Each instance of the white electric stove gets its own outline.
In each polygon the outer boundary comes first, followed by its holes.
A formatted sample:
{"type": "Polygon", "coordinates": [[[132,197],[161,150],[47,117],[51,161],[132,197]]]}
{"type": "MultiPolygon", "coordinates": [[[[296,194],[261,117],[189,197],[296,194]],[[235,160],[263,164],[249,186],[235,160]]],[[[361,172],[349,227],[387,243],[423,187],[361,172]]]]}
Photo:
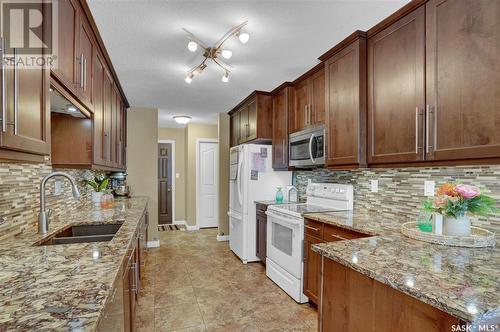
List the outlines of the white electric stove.
{"type": "Polygon", "coordinates": [[[325,183],[310,183],[307,187],[307,203],[279,205],[270,205],[266,213],[268,217],[267,224],[267,246],[266,275],[299,303],[304,303],[309,300],[303,293],[303,251],[304,229],[304,215],[314,213],[353,210],[353,185],[325,183]]]}

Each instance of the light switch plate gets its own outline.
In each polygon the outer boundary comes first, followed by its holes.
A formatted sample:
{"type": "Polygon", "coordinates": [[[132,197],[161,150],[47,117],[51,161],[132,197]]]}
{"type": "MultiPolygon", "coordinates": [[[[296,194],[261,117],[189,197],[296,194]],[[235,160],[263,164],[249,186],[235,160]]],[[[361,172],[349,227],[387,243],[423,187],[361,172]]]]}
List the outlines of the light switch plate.
{"type": "Polygon", "coordinates": [[[55,180],[54,187],[54,196],[58,196],[62,194],[62,185],[60,180],[55,180]]]}
{"type": "Polygon", "coordinates": [[[178,178],[176,179],[180,178],[180,174],[179,173],[175,173],[175,178],[178,178]]]}
{"type": "Polygon", "coordinates": [[[435,181],[424,181],[424,196],[430,197],[434,196],[435,190],[435,181]]]}
{"type": "Polygon", "coordinates": [[[374,193],[378,193],[378,180],[370,180],[371,188],[371,192],[374,193]]]}

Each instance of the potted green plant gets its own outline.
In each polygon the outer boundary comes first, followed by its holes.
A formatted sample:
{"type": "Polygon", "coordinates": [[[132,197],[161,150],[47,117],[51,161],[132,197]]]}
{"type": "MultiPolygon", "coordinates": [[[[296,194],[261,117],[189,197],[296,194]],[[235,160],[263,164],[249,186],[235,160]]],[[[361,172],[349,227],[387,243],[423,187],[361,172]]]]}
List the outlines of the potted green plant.
{"type": "Polygon", "coordinates": [[[424,200],[424,210],[441,215],[443,218],[443,234],[457,236],[468,236],[471,232],[471,226],[470,215],[485,216],[496,212],[495,203],[494,199],[486,195],[482,194],[480,189],[475,186],[463,184],[459,184],[445,183],[437,189],[435,198],[424,200]]]}
{"type": "Polygon", "coordinates": [[[98,205],[101,203],[102,197],[109,183],[109,178],[103,178],[101,179],[97,177],[92,178],[94,179],[88,179],[84,180],[84,182],[87,186],[91,187],[94,191],[92,193],[92,200],[94,204],[98,205]]]}

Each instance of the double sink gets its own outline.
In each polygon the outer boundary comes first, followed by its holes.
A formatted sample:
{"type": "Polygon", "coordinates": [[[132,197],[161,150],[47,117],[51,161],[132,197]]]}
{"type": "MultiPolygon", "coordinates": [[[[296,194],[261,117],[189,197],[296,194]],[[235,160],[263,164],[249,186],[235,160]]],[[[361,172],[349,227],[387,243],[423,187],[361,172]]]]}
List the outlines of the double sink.
{"type": "Polygon", "coordinates": [[[38,246],[81,243],[102,242],[111,241],[122,225],[123,221],[111,224],[97,224],[75,225],[63,229],[37,243],[38,246]]]}

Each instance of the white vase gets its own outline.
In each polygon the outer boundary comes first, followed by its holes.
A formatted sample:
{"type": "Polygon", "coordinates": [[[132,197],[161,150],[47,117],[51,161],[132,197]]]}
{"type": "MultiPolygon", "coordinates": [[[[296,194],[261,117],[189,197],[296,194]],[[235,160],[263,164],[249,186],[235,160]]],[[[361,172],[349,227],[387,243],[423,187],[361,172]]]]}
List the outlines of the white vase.
{"type": "Polygon", "coordinates": [[[92,192],[92,202],[96,205],[100,205],[102,200],[103,192],[92,192]]]}
{"type": "Polygon", "coordinates": [[[458,218],[454,218],[449,216],[445,216],[443,223],[443,234],[447,235],[456,236],[469,236],[471,233],[471,222],[469,217],[463,216],[458,218]]]}

